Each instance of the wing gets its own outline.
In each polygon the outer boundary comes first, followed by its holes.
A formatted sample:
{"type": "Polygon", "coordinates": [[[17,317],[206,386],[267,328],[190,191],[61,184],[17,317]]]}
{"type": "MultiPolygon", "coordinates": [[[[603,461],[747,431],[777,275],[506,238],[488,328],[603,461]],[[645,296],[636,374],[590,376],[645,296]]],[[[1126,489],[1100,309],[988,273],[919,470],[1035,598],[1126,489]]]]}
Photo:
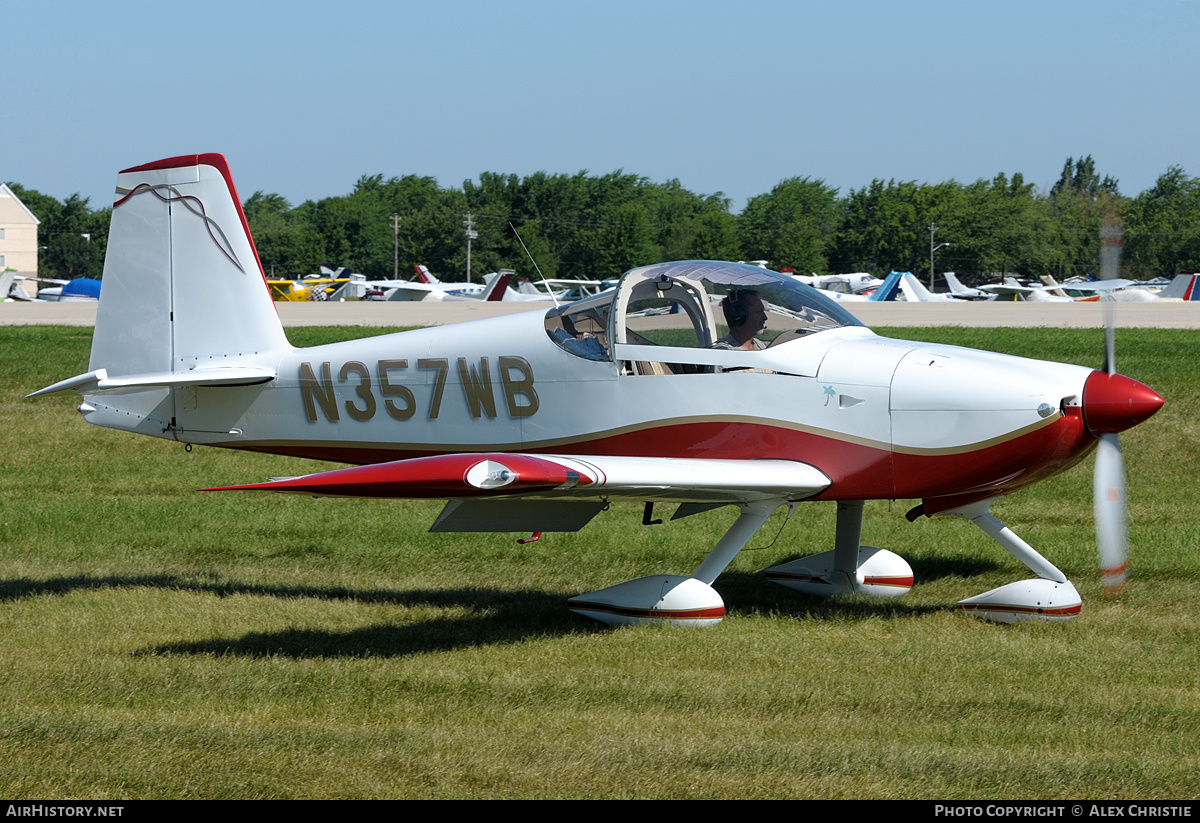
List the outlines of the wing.
{"type": "Polygon", "coordinates": [[[1026,295],[1034,292],[1043,290],[1030,287],[1011,284],[990,284],[981,286],[980,285],[979,290],[988,294],[993,294],[999,296],[1026,295]]]}
{"type": "Polygon", "coordinates": [[[440,300],[445,295],[442,290],[425,284],[406,281],[393,281],[378,282],[373,284],[385,289],[394,289],[395,293],[390,298],[391,300],[406,301],[440,300]]]}
{"type": "Polygon", "coordinates": [[[275,479],[264,483],[222,487],[206,490],[262,490],[313,495],[386,498],[451,498],[433,529],[439,531],[531,531],[578,530],[613,499],[719,505],[769,499],[793,501],[813,496],[829,486],[829,478],[811,465],[784,459],[735,460],[637,457],[539,455],[515,453],[443,455],[333,470],[300,477],[275,479]]]}

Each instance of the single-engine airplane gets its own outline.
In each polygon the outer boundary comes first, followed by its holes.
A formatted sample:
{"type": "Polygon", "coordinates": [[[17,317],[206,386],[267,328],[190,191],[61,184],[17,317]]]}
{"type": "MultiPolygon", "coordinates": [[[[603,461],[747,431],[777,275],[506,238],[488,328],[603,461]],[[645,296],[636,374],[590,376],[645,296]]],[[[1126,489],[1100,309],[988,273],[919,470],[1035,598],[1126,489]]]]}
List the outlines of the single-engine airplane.
{"type": "Polygon", "coordinates": [[[515,272],[507,269],[485,275],[482,283],[442,283],[424,265],[414,265],[419,279],[414,281],[398,280],[384,280],[370,281],[370,286],[374,294],[369,294],[367,299],[404,302],[465,302],[470,301],[497,302],[505,299],[515,272]]]}
{"type": "Polygon", "coordinates": [[[953,293],[934,293],[925,288],[917,278],[910,272],[906,272],[901,275],[901,288],[908,302],[959,302],[960,298],[953,293]]]}
{"type": "Polygon", "coordinates": [[[943,276],[949,288],[951,294],[958,299],[967,300],[996,300],[996,295],[987,293],[975,288],[971,288],[964,285],[959,281],[955,272],[945,272],[943,276]]]}
{"type": "Polygon", "coordinates": [[[321,264],[321,273],[308,275],[299,280],[277,279],[268,278],[266,282],[270,288],[274,300],[284,302],[312,302],[335,301],[341,298],[348,287],[355,283],[365,283],[366,278],[343,267],[339,267],[335,270],[326,264],[321,264]]]}
{"type": "Polygon", "coordinates": [[[647,503],[680,503],[673,520],[726,504],[738,507],[737,520],[692,574],[643,577],[569,599],[570,610],[610,623],[669,622],[701,626],[721,621],[726,607],[712,583],[774,510],[804,501],[830,501],[838,507],[834,548],[768,569],[767,578],[811,594],[902,595],[914,584],[909,563],[888,550],[860,545],[864,500],[921,498],[910,516],[957,515],[971,520],[1033,571],[1033,577],[960,602],[958,609],[1000,621],[1070,619],[1081,610],[1080,596],[1063,573],[989,514],[993,500],[1074,465],[1101,442],[1097,468],[1097,506],[1105,582],[1120,585],[1124,572],[1124,480],[1116,434],[1152,416],[1164,402],[1153,390],[1127,377],[1082,367],[878,337],[840,306],[806,285],[753,265],[692,260],[643,266],[625,273],[614,290],[559,307],[312,348],[292,348],[283,333],[225,159],[216,153],[176,157],[127,169],[119,175],[89,371],[32,393],[81,392],[80,412],[89,423],[181,442],[339,461],[356,465],[301,477],[228,487],[333,496],[448,498],[431,531],[577,531],[617,498],[647,503]],[[724,299],[731,335],[752,322],[760,348],[728,348],[720,323],[724,299]]]}

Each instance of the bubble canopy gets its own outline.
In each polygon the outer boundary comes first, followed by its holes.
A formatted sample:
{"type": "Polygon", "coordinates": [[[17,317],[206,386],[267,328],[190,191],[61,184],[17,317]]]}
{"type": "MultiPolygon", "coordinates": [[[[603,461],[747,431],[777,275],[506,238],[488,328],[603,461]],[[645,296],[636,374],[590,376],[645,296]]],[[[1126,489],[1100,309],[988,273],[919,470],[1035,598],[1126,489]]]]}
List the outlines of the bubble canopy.
{"type": "Polygon", "coordinates": [[[711,261],[680,261],[641,267],[626,272],[615,289],[547,312],[546,332],[560,347],[578,356],[597,361],[614,359],[614,346],[655,346],[711,350],[729,331],[721,306],[726,294],[751,291],[760,297],[768,315],[768,326],[758,336],[761,343],[781,342],[835,328],[863,325],[850,313],[817,290],[783,274],[747,264],[711,261]]]}
{"type": "Polygon", "coordinates": [[[683,261],[655,264],[628,271],[621,282],[636,275],[648,280],[671,279],[684,279],[703,283],[709,296],[723,298],[729,291],[749,289],[757,292],[768,305],[768,310],[808,315],[815,313],[815,319],[823,318],[826,327],[863,325],[860,321],[833,300],[823,295],[816,289],[781,273],[748,264],[717,261],[683,261]]]}

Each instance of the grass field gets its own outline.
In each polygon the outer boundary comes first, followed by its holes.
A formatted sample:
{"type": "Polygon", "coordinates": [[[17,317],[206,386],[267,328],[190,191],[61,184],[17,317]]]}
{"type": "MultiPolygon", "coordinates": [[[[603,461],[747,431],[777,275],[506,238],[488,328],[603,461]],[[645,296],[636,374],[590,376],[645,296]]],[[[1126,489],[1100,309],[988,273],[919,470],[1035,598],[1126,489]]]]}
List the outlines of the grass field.
{"type": "MultiPolygon", "coordinates": [[[[637,505],[615,506],[579,534],[554,534],[522,547],[509,535],[426,535],[440,504],[194,492],[199,487],[301,473],[326,464],[173,444],[90,427],[74,412],[75,396],[21,399],[25,393],[86,369],[90,329],[0,327],[0,468],[0,796],[15,798],[711,797],[1040,798],[1195,798],[1200,795],[1200,397],[1200,331],[1128,330],[1118,339],[1120,370],[1153,386],[1168,402],[1154,419],[1123,436],[1130,482],[1133,579],[1122,600],[1101,600],[1091,520],[1091,461],[995,505],[995,514],[1067,572],[1084,598],[1083,614],[1069,624],[1004,627],[953,614],[954,601],[1030,575],[966,521],[903,519],[912,501],[868,503],[863,542],[896,550],[912,563],[918,585],[899,602],[818,601],[770,584],[759,573],[767,565],[832,546],[834,505],[803,505],[790,523],[777,514],[717,582],[730,614],[716,629],[606,628],[566,611],[566,597],[644,574],[690,572],[732,520],[731,509],[647,529],[637,505]]],[[[1067,330],[890,329],[883,333],[1099,366],[1103,333],[1067,330]]],[[[303,346],[361,333],[344,329],[299,329],[288,334],[303,346]]]]}

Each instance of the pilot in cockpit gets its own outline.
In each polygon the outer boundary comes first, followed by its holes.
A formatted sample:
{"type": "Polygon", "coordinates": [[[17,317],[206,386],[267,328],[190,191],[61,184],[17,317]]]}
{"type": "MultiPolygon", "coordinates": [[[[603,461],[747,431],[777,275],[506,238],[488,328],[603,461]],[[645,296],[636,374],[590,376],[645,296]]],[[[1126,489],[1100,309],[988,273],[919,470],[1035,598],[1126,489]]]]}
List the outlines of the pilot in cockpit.
{"type": "Polygon", "coordinates": [[[763,350],[767,345],[756,336],[765,330],[767,322],[767,311],[761,296],[753,289],[739,288],[729,291],[721,305],[729,330],[728,334],[715,344],[713,348],[730,349],[763,350]]]}

